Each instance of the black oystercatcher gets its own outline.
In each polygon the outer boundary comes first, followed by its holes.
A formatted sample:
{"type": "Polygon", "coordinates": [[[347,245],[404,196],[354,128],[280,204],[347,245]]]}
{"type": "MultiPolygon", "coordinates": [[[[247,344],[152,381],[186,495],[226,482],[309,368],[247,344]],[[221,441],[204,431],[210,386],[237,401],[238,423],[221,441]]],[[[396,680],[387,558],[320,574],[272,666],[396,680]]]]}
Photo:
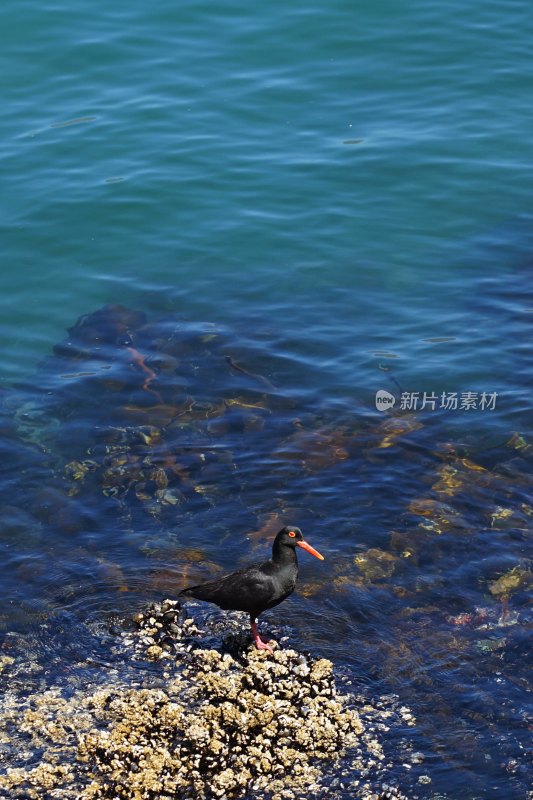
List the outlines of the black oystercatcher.
{"type": "Polygon", "coordinates": [[[215,603],[223,610],[236,610],[249,612],[253,637],[257,648],[273,652],[272,646],[262,641],[257,631],[257,618],[262,612],[279,604],[291,594],[295,588],[298,572],[298,564],[296,554],[297,545],[321,560],[325,558],[304,540],[301,530],[297,527],[285,526],[277,535],[273,543],[272,558],[262,563],[251,565],[218,579],[184,589],[179,595],[215,603]]]}

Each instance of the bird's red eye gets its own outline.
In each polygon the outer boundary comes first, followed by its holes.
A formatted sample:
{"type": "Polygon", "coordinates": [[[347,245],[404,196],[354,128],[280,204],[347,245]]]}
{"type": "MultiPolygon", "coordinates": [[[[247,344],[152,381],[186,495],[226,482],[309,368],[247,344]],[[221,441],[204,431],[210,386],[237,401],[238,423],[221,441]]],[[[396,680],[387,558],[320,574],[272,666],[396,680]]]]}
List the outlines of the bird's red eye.
{"type": "Polygon", "coordinates": [[[296,535],[297,534],[293,531],[289,531],[288,534],[289,537],[294,538],[296,535]]]}

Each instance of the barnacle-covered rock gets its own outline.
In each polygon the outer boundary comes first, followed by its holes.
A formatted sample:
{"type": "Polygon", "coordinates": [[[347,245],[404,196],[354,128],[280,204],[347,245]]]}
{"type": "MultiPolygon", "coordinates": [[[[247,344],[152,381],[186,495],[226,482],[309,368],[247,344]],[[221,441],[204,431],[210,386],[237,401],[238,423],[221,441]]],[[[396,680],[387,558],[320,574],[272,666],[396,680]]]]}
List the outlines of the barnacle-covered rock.
{"type": "Polygon", "coordinates": [[[272,654],[252,649],[235,656],[209,649],[192,649],[187,643],[199,632],[191,620],[179,621],[179,603],[168,599],[135,614],[133,632],[123,634],[131,645],[136,639],[146,659],[158,661],[165,654],[166,680],[148,686],[106,684],[91,692],[80,691],[67,698],[56,690],[30,698],[18,726],[33,739],[41,754],[39,763],[11,769],[0,778],[0,788],[11,792],[13,797],[41,798],[51,789],[66,793],[60,796],[73,797],[68,787],[75,787],[76,800],[142,800],[146,798],[240,798],[246,795],[260,796],[302,797],[321,780],[321,762],[338,758],[357,744],[363,728],[353,697],[338,692],[332,662],[288,650],[277,650],[272,654]],[[164,652],[164,645],[173,637],[175,647],[164,652]],[[175,668],[169,660],[174,653],[180,656],[175,668]],[[76,726],[71,724],[76,709],[76,726]]]}
{"type": "Polygon", "coordinates": [[[1,656],[0,657],[0,673],[7,667],[14,663],[14,658],[10,656],[3,655],[1,656]]]}
{"type": "Polygon", "coordinates": [[[81,796],[87,800],[114,797],[126,800],[133,797],[158,796],[240,797],[252,788],[256,792],[278,788],[303,789],[310,780],[315,781],[320,777],[319,760],[338,757],[348,748],[355,745],[362,728],[357,712],[347,707],[345,698],[338,694],[333,675],[333,665],[325,659],[304,659],[306,669],[302,671],[302,655],[292,650],[277,651],[272,655],[253,650],[244,664],[230,656],[211,650],[196,650],[187,668],[163,689],[130,689],[111,696],[90,700],[103,728],[80,736],[78,758],[89,763],[92,781],[81,796]]]}

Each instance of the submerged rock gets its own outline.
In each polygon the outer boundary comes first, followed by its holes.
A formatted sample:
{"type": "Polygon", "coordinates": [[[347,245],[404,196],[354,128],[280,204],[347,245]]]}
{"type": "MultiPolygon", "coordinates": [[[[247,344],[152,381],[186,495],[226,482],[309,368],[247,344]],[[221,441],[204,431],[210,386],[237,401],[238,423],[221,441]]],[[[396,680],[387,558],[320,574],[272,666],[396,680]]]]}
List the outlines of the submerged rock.
{"type": "Polygon", "coordinates": [[[489,590],[493,596],[499,599],[506,599],[513,593],[522,588],[525,588],[533,584],[533,574],[528,568],[521,566],[516,566],[493,582],[489,583],[489,590]]]}
{"type": "Polygon", "coordinates": [[[370,548],[364,552],[356,554],[353,560],[359,574],[357,582],[367,583],[377,581],[392,576],[402,565],[402,561],[398,557],[391,553],[378,548],[370,548]]]}

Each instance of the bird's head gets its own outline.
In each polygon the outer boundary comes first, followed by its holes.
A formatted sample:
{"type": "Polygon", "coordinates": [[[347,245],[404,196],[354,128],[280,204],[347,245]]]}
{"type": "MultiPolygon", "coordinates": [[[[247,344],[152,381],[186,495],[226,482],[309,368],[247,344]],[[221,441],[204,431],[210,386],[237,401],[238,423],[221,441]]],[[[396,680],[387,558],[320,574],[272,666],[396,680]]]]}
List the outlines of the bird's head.
{"type": "Polygon", "coordinates": [[[279,545],[282,545],[294,548],[299,547],[305,550],[320,560],[324,560],[323,556],[309,544],[304,540],[302,532],[298,527],[292,526],[286,526],[278,533],[276,539],[279,545]]]}

